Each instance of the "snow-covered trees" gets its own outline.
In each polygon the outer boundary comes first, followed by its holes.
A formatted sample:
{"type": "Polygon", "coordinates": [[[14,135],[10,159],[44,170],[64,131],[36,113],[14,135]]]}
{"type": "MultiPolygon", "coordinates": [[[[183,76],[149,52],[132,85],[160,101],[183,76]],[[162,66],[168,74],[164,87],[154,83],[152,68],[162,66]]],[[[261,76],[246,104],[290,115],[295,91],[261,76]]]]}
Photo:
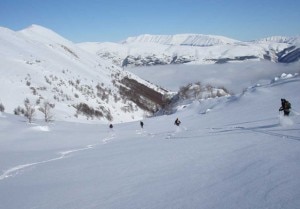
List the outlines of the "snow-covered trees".
{"type": "MultiPolygon", "coordinates": [[[[20,106],[14,109],[14,114],[17,115],[23,115],[27,118],[29,123],[31,123],[33,120],[35,116],[36,110],[37,109],[41,112],[43,113],[45,122],[49,122],[52,120],[53,116],[52,112],[51,111],[55,106],[55,104],[51,104],[50,102],[46,101],[45,100],[41,106],[37,108],[35,104],[32,104],[28,98],[27,97],[24,101],[24,108],[20,106]]],[[[39,104],[39,100],[35,103],[38,104],[39,104]]]]}
{"type": "Polygon", "coordinates": [[[55,106],[55,105],[48,102],[49,101],[44,101],[44,102],[41,107],[40,106],[38,110],[43,113],[45,122],[48,122],[52,120],[53,116],[52,112],[51,114],[51,108],[52,110],[55,106]]]}
{"type": "Polygon", "coordinates": [[[24,115],[28,120],[29,123],[31,123],[34,117],[35,111],[35,106],[32,104],[31,104],[29,99],[27,97],[24,101],[24,105],[25,107],[24,111],[24,115]]]}

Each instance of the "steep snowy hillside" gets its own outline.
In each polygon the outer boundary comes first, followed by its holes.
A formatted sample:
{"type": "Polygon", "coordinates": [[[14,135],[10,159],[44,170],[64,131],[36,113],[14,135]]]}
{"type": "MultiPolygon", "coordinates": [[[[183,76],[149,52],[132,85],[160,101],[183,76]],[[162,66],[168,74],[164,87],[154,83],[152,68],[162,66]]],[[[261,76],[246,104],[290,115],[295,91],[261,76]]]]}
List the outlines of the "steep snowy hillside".
{"type": "Polygon", "coordinates": [[[6,112],[20,114],[24,111],[24,100],[28,97],[30,105],[35,109],[36,118],[40,118],[44,115],[38,110],[45,102],[51,104],[54,119],[58,120],[99,119],[104,122],[111,121],[117,122],[143,118],[146,115],[151,114],[157,110],[162,102],[162,97],[166,91],[135,76],[106,61],[95,55],[87,52],[76,45],[50,30],[33,24],[32,26],[21,31],[17,32],[4,28],[0,28],[0,86],[0,101],[4,106],[6,112]],[[132,99],[132,93],[136,96],[135,100],[132,99]],[[149,96],[143,94],[147,92],[149,96]]]}
{"type": "Polygon", "coordinates": [[[195,64],[222,63],[231,62],[239,62],[247,60],[268,60],[274,62],[293,62],[299,60],[300,54],[298,51],[300,47],[298,43],[299,37],[290,38],[286,37],[273,37],[267,38],[257,41],[243,42],[220,36],[205,35],[197,34],[180,34],[176,35],[143,35],[135,37],[131,37],[120,43],[80,43],[78,46],[105,59],[110,60],[115,64],[124,67],[145,66],[190,63],[195,64]],[[284,59],[287,55],[289,57],[284,59]]]}

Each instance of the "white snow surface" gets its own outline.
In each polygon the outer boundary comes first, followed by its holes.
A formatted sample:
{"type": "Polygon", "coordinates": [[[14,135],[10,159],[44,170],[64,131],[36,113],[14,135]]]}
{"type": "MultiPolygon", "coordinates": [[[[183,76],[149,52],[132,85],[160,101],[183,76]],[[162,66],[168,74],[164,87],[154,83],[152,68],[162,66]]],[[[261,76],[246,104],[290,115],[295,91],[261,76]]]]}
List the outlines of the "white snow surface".
{"type": "Polygon", "coordinates": [[[31,124],[26,123],[23,118],[5,113],[0,113],[0,209],[7,209],[80,209],[190,209],[194,208],[209,209],[251,209],[295,209],[300,207],[300,120],[299,116],[300,106],[299,90],[300,79],[297,74],[287,74],[274,79],[270,78],[269,83],[254,86],[235,96],[196,101],[178,108],[177,114],[144,119],[144,129],[140,128],[138,122],[114,124],[113,130],[109,130],[108,125],[75,123],[58,121],[47,124],[38,120],[31,124]],[[292,112],[288,118],[279,114],[280,98],[285,98],[292,103],[292,112]],[[178,117],[182,122],[179,127],[174,126],[174,120],[178,117]]]}

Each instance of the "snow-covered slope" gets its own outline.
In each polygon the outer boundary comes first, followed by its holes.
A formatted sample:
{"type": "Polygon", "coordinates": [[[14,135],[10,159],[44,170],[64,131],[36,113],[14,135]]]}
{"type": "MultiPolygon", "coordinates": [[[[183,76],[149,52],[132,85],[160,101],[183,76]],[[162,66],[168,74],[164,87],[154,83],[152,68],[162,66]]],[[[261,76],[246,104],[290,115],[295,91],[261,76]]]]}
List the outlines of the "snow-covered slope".
{"type": "MultiPolygon", "coordinates": [[[[25,99],[28,98],[37,110],[45,101],[55,104],[53,111],[56,120],[61,120],[96,119],[101,119],[104,123],[110,120],[117,121],[126,121],[141,118],[150,113],[150,107],[144,109],[132,102],[128,96],[123,94],[128,87],[122,82],[125,78],[129,78],[156,92],[163,94],[164,91],[130,73],[125,71],[93,54],[91,54],[80,48],[75,44],[46,28],[37,25],[33,25],[28,28],[17,32],[4,28],[0,28],[0,87],[0,101],[5,106],[6,112],[11,113],[19,106],[22,107],[25,99]]],[[[40,112],[36,110],[36,117],[41,118],[40,112]]]]}
{"type": "Polygon", "coordinates": [[[120,43],[80,43],[78,46],[105,59],[111,60],[115,64],[125,67],[130,66],[144,66],[157,65],[176,64],[189,63],[196,64],[219,63],[249,60],[269,60],[275,62],[293,62],[299,60],[300,56],[299,52],[291,59],[285,60],[281,58],[299,48],[298,41],[300,37],[272,37],[254,41],[244,42],[221,36],[194,34],[179,34],[175,35],[143,35],[135,37],[131,37],[120,43]]]}
{"type": "Polygon", "coordinates": [[[153,209],[193,208],[210,209],[214,208],[231,209],[263,209],[267,208],[278,209],[297,209],[300,204],[300,163],[300,104],[299,91],[300,81],[299,76],[285,76],[270,80],[265,85],[250,87],[239,95],[194,102],[184,107],[179,106],[176,115],[144,119],[144,129],[140,128],[138,122],[116,124],[110,131],[107,125],[100,125],[59,122],[48,124],[38,121],[34,124],[23,123],[17,116],[4,113],[0,114],[0,156],[0,194],[1,209],[26,209],[30,208],[47,209],[71,209],[75,208],[86,209],[138,209],[142,208],[153,209]],[[292,103],[291,117],[285,118],[278,113],[282,96],[292,103]],[[182,121],[181,126],[175,127],[173,123],[177,116],[182,121]]]}

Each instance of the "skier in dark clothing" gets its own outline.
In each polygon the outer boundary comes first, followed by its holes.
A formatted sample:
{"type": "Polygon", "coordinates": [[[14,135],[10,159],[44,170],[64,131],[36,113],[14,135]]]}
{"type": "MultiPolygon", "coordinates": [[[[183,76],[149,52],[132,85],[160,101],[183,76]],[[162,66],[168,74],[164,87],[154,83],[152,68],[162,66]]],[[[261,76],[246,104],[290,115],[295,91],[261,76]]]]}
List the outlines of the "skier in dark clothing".
{"type": "Polygon", "coordinates": [[[179,126],[181,122],[179,122],[181,121],[177,118],[174,123],[175,125],[179,126]]]}
{"type": "Polygon", "coordinates": [[[112,123],[111,125],[110,123],[109,128],[112,129],[113,127],[112,123]]]}
{"type": "Polygon", "coordinates": [[[140,123],[141,128],[143,128],[144,124],[141,120],[140,123]]]}
{"type": "Polygon", "coordinates": [[[290,102],[285,99],[281,99],[281,106],[279,110],[279,111],[283,111],[284,112],[284,116],[289,116],[290,111],[291,107],[291,106],[290,102]]]}

